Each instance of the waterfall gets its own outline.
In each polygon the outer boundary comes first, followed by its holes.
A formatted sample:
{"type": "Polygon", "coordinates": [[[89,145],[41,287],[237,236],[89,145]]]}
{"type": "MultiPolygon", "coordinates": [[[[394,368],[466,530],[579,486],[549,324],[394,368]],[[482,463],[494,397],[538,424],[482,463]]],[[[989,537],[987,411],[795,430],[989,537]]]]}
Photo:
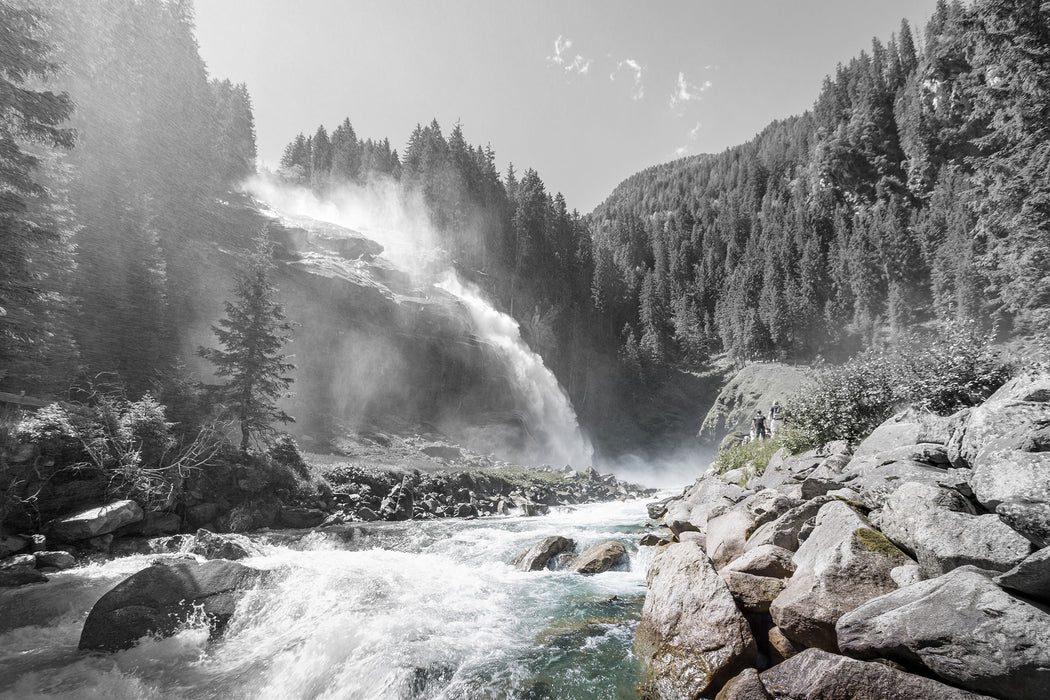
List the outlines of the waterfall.
{"type": "Polygon", "coordinates": [[[438,287],[456,296],[469,311],[479,338],[496,348],[506,365],[526,414],[528,429],[534,441],[534,458],[555,465],[571,464],[578,469],[590,464],[593,448],[580,429],[577,416],[569,398],[541,357],[530,348],[521,337],[519,325],[513,318],[493,307],[477,287],[462,282],[454,272],[450,272],[438,287]]]}

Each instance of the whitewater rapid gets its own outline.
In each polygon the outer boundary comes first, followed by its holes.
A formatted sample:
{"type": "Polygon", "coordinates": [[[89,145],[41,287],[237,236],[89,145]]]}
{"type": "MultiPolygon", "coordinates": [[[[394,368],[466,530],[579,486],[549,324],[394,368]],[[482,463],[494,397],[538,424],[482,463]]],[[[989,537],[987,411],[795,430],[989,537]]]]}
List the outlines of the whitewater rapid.
{"type": "Polygon", "coordinates": [[[0,698],[176,698],[361,699],[438,698],[633,698],[641,675],[632,651],[633,634],[645,592],[645,573],[654,548],[636,546],[646,516],[642,500],[564,508],[540,518],[506,517],[356,525],[342,533],[312,533],[296,541],[273,536],[265,555],[243,561],[247,565],[276,571],[276,584],[250,592],[241,602],[223,639],[209,643],[203,623],[190,624],[174,638],[144,641],[132,649],[114,654],[84,654],[76,648],[83,622],[93,602],[122,579],[148,565],[153,557],[134,556],[54,574],[49,583],[0,592],[0,698]],[[630,557],[629,568],[588,577],[562,571],[518,572],[508,562],[542,537],[556,534],[575,538],[578,550],[611,538],[626,543],[630,557]]]}

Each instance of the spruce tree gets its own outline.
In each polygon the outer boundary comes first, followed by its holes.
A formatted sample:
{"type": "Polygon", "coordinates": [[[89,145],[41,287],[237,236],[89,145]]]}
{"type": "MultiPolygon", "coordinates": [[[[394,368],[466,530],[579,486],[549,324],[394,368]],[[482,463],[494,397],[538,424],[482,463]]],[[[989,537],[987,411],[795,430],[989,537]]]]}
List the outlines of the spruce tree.
{"type": "Polygon", "coordinates": [[[273,421],[294,422],[293,418],[277,406],[277,401],[286,396],[293,379],[287,374],[296,368],[281,351],[294,325],[285,318],[283,306],[276,299],[278,290],[272,281],[272,244],[263,232],[257,239],[245,271],[237,276],[234,290],[235,300],[225,302],[226,317],[211,327],[224,349],[200,348],[198,353],[215,364],[217,376],[229,378],[224,388],[225,397],[241,429],[241,451],[247,451],[252,435],[271,432],[273,421]]]}

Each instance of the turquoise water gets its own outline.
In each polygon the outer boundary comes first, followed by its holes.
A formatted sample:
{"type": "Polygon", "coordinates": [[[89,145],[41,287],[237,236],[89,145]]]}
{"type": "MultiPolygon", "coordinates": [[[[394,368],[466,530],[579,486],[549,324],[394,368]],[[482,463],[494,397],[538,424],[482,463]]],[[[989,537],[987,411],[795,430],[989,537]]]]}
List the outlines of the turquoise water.
{"type": "Polygon", "coordinates": [[[148,565],[152,557],[131,557],[58,574],[47,584],[0,592],[0,698],[445,698],[634,698],[641,671],[632,653],[633,637],[645,592],[645,572],[653,549],[636,546],[646,515],[643,501],[562,508],[540,518],[515,517],[360,525],[339,533],[312,533],[301,539],[271,537],[263,555],[243,563],[276,571],[274,584],[246,595],[222,641],[208,643],[205,626],[191,623],[175,638],[142,641],[136,648],[110,655],[86,655],[75,650],[83,621],[95,600],[124,577],[148,565]],[[555,533],[576,539],[578,549],[612,538],[626,543],[631,560],[628,569],[586,577],[562,571],[517,572],[507,562],[541,538],[555,533]]]}

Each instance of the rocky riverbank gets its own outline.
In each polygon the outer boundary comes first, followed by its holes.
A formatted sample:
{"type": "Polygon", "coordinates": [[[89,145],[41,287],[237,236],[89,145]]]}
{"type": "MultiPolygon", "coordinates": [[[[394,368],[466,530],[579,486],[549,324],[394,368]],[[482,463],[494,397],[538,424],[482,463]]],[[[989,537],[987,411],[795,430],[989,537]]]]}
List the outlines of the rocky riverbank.
{"type": "Polygon", "coordinates": [[[677,497],[650,505],[650,516],[667,527],[666,535],[648,540],[662,548],[648,572],[648,593],[634,644],[651,677],[643,692],[650,698],[960,698],[988,696],[1013,700],[1045,698],[1050,688],[1050,374],[1031,374],[1011,380],[983,404],[945,418],[908,409],[886,422],[853,450],[840,443],[794,457],[779,451],[762,474],[741,485],[709,472],[677,497]]]}

